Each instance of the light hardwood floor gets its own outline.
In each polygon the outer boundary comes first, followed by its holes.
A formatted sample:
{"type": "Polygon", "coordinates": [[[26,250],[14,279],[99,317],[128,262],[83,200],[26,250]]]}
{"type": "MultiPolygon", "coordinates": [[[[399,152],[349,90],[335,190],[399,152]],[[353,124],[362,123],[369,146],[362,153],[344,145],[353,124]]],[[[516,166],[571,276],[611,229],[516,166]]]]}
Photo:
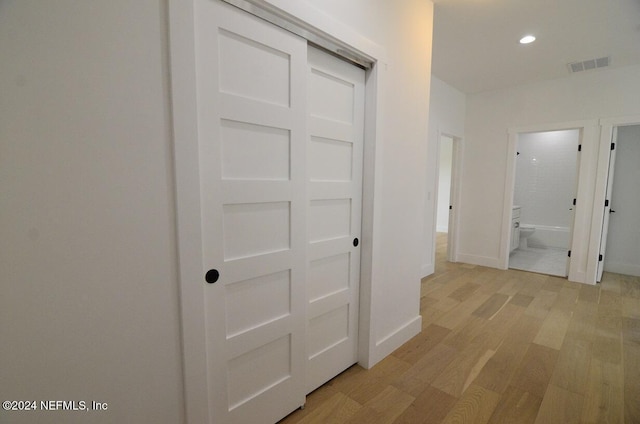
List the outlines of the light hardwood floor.
{"type": "Polygon", "coordinates": [[[444,247],[446,240],[440,233],[437,240],[436,273],[422,280],[421,308],[423,331],[368,371],[355,365],[309,395],[305,409],[296,411],[280,423],[348,423],[352,424],[405,423],[534,423],[538,424],[597,423],[640,423],[640,278],[606,273],[601,284],[594,286],[572,283],[562,278],[511,270],[506,271],[446,262],[444,247]]]}

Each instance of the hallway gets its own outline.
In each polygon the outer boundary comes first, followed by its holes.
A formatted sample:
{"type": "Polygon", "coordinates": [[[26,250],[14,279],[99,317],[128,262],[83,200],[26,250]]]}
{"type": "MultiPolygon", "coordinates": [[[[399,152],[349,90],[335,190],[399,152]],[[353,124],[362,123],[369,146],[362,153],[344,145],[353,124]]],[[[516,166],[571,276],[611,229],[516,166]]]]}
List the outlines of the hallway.
{"type": "Polygon", "coordinates": [[[543,424],[579,422],[640,423],[640,278],[606,273],[601,284],[594,286],[572,283],[562,278],[513,270],[504,271],[476,266],[446,262],[446,238],[439,234],[437,242],[436,273],[422,280],[421,312],[423,319],[423,331],[369,371],[355,365],[309,395],[305,409],[294,412],[281,423],[533,423],[543,424]]]}

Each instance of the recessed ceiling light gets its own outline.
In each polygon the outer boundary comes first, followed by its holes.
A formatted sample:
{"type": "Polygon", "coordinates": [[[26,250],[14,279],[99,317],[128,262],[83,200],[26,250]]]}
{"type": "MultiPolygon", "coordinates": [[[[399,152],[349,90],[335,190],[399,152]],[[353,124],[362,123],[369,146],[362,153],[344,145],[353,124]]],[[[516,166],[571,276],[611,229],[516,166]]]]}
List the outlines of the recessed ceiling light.
{"type": "Polygon", "coordinates": [[[531,35],[527,35],[520,39],[520,44],[527,44],[531,43],[537,39],[535,37],[531,35]]]}

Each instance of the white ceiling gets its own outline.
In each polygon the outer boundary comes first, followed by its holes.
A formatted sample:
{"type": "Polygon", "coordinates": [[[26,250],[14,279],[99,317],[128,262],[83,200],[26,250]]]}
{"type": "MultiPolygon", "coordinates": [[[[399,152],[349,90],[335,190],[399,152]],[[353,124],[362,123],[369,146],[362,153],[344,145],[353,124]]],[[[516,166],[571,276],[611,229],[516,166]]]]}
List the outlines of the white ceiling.
{"type": "MultiPolygon", "coordinates": [[[[473,93],[518,85],[529,82],[570,76],[567,63],[611,56],[610,68],[640,64],[640,0],[434,0],[435,6],[432,72],[438,78],[465,93],[473,93]],[[519,45],[519,39],[526,34],[534,34],[538,39],[530,45],[519,45]]],[[[603,72],[599,69],[585,72],[603,72]]]]}

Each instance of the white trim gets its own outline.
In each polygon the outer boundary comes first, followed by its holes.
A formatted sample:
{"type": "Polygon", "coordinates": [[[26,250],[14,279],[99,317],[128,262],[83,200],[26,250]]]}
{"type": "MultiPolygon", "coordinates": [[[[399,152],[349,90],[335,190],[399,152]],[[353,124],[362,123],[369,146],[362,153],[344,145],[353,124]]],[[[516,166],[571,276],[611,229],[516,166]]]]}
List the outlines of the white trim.
{"type": "Polygon", "coordinates": [[[206,346],[204,292],[201,271],[203,267],[201,252],[202,246],[201,228],[199,160],[196,97],[195,42],[194,5],[193,1],[169,0],[169,39],[171,78],[171,99],[176,190],[177,230],[182,345],[186,423],[209,423],[206,346]]]}
{"type": "Polygon", "coordinates": [[[510,129],[508,132],[507,156],[506,163],[505,187],[502,222],[502,227],[500,243],[500,248],[497,268],[502,269],[507,269],[510,249],[511,229],[511,218],[513,203],[515,182],[516,160],[518,134],[522,132],[530,132],[516,129],[510,129]]]}
{"type": "Polygon", "coordinates": [[[435,264],[433,263],[430,264],[421,266],[421,279],[426,277],[429,276],[435,272],[435,264]]]}
{"type": "Polygon", "coordinates": [[[618,117],[610,118],[604,118],[600,119],[600,125],[623,126],[640,125],[640,115],[629,115],[627,116],[618,117]]]}
{"type": "Polygon", "coordinates": [[[458,253],[457,258],[459,262],[465,263],[473,265],[477,265],[494,268],[500,268],[500,262],[498,258],[469,254],[462,253],[458,253]]]}
{"type": "Polygon", "coordinates": [[[375,350],[371,356],[369,362],[360,365],[368,369],[397,349],[400,346],[408,341],[422,330],[422,317],[418,315],[399,328],[384,337],[377,342],[376,341],[375,350]]]}
{"type": "Polygon", "coordinates": [[[363,170],[362,223],[361,235],[362,239],[360,282],[358,349],[358,363],[363,366],[371,363],[371,354],[376,350],[373,340],[373,335],[376,324],[376,316],[372,313],[373,301],[372,288],[374,284],[374,279],[379,279],[383,272],[382,249],[381,241],[376,236],[382,232],[380,219],[382,212],[382,186],[383,154],[384,146],[382,137],[383,131],[383,89],[386,78],[386,65],[376,64],[367,72],[365,88],[365,114],[363,170]]]}

